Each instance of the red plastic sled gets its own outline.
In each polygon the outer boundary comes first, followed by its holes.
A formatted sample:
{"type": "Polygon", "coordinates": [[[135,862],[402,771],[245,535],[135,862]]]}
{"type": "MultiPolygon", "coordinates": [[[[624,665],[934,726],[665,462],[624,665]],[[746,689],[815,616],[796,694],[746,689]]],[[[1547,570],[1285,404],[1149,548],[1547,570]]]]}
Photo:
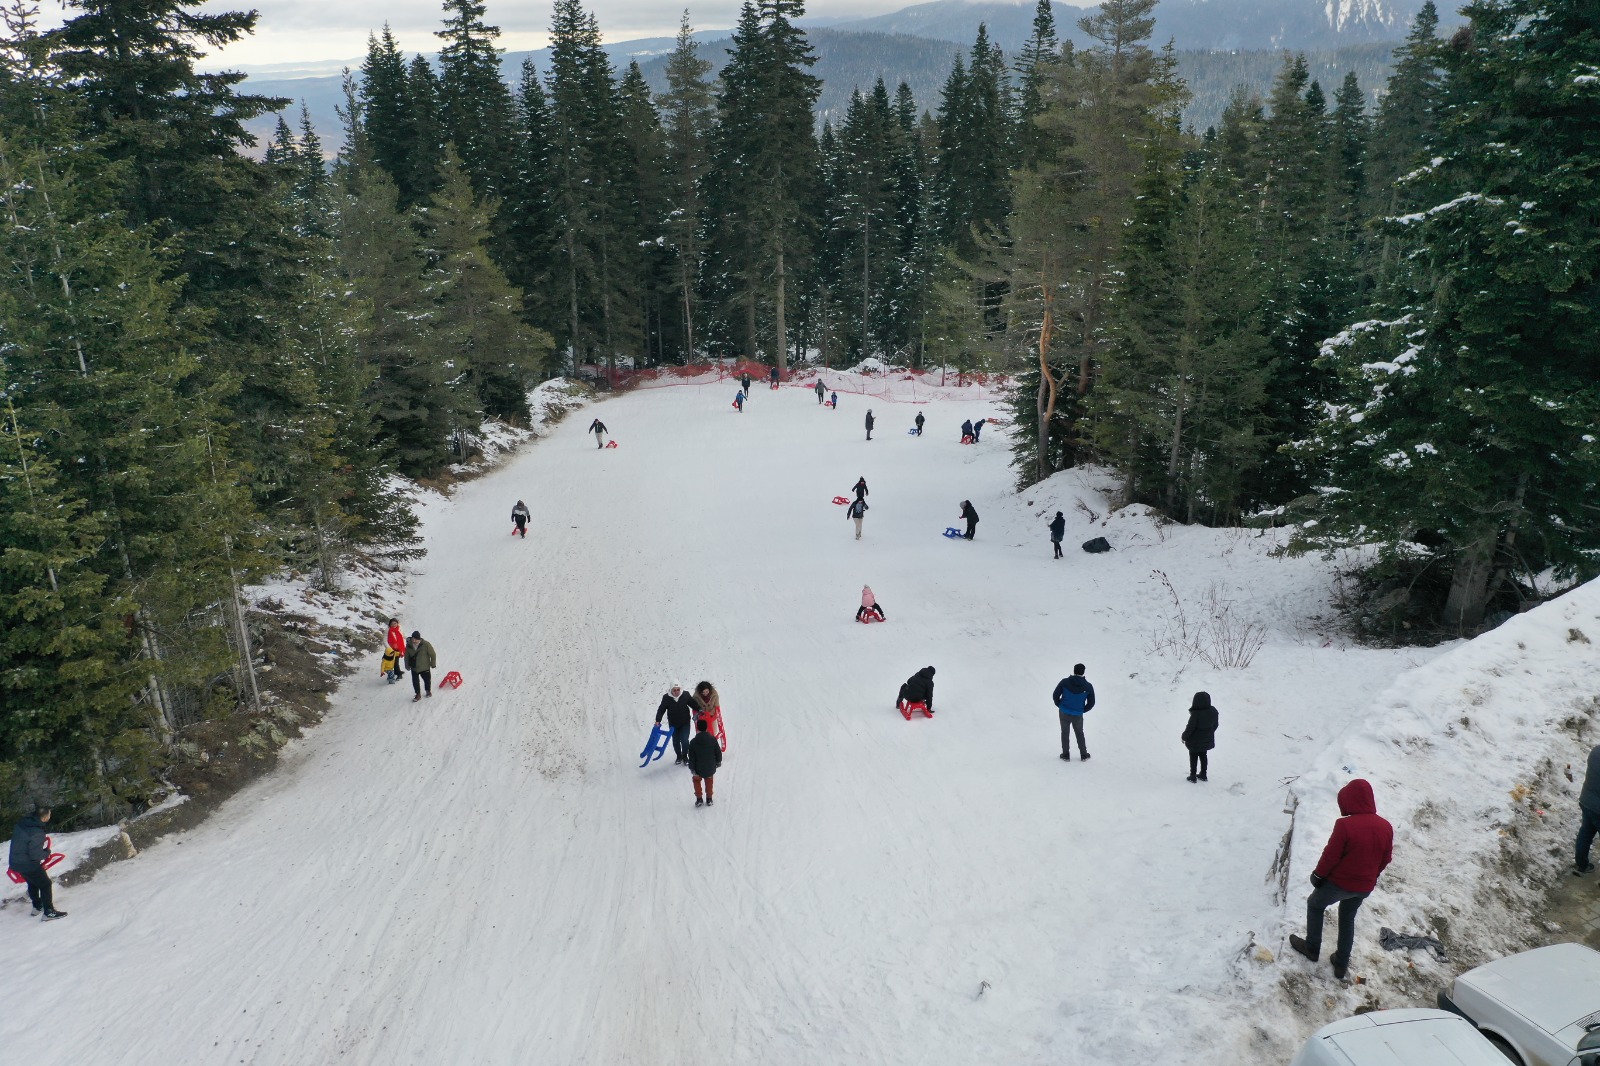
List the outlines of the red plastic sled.
{"type": "Polygon", "coordinates": [[[720,708],[711,714],[702,714],[698,716],[708,722],[708,732],[717,739],[721,751],[725,753],[727,749],[725,729],[720,708]]]}
{"type": "MultiPolygon", "coordinates": [[[[64,853],[49,853],[41,866],[48,871],[64,859],[64,853]]],[[[9,880],[14,884],[21,885],[25,883],[25,878],[20,874],[8,868],[6,874],[9,880]]],[[[52,845],[50,836],[46,836],[44,841],[47,853],[52,845]]]]}
{"type": "Polygon", "coordinates": [[[832,503],[836,505],[845,505],[850,502],[848,498],[841,496],[836,496],[832,499],[832,503]]]}
{"type": "Polygon", "coordinates": [[[605,447],[609,449],[618,447],[617,441],[608,441],[605,447]]]}
{"type": "Polygon", "coordinates": [[[971,435],[964,435],[961,439],[960,443],[964,445],[969,445],[975,443],[975,438],[971,435]]]}
{"type": "Polygon", "coordinates": [[[459,672],[452,670],[446,674],[439,684],[441,688],[459,689],[464,681],[459,672]]]}
{"type": "Polygon", "coordinates": [[[822,405],[823,406],[832,408],[834,405],[832,401],[824,401],[822,405]]]}
{"type": "Polygon", "coordinates": [[[920,701],[912,702],[901,701],[898,708],[906,720],[911,720],[914,712],[921,711],[928,719],[934,715],[925,703],[920,701]]]}
{"type": "Polygon", "coordinates": [[[869,611],[855,619],[861,624],[870,624],[885,621],[885,619],[881,617],[874,612],[869,611]]]}

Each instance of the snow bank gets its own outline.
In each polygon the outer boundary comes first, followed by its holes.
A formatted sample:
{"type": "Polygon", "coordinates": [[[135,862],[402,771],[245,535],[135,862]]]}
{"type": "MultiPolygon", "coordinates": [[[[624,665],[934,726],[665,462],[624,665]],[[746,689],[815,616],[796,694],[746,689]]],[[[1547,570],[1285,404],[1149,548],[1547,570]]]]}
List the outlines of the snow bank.
{"type": "MultiPolygon", "coordinates": [[[[1291,1033],[1305,1033],[1380,996],[1382,1007],[1422,1005],[1457,971],[1529,945],[1544,890],[1570,866],[1578,798],[1600,701],[1600,582],[1590,582],[1400,676],[1289,788],[1289,805],[1295,808],[1283,907],[1267,924],[1269,947],[1284,958],[1287,934],[1302,929],[1309,876],[1338,815],[1336,791],[1356,776],[1372,781],[1380,810],[1396,827],[1395,859],[1361,912],[1352,971],[1364,975],[1365,985],[1336,989],[1324,964],[1313,971],[1311,996],[1297,976],[1285,983],[1291,1002],[1282,1015],[1291,1033]],[[1442,965],[1426,952],[1383,952],[1376,939],[1383,927],[1443,939],[1455,957],[1442,965]]],[[[1289,951],[1283,964],[1300,976],[1312,968],[1289,951]]],[[[1275,967],[1255,978],[1275,985],[1281,972],[1275,967]]]]}

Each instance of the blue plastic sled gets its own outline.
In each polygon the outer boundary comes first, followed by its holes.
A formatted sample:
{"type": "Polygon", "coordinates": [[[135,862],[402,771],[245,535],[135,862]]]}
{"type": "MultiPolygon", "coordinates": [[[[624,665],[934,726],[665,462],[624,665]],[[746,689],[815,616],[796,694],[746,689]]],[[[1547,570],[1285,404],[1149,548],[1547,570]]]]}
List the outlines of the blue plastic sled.
{"type": "Polygon", "coordinates": [[[946,538],[959,539],[964,538],[963,532],[959,529],[955,527],[947,527],[943,534],[946,538]]]}
{"type": "Polygon", "coordinates": [[[656,724],[644,749],[639,755],[642,759],[641,768],[656,760],[661,758],[667,748],[673,732],[672,727],[656,724]]]}

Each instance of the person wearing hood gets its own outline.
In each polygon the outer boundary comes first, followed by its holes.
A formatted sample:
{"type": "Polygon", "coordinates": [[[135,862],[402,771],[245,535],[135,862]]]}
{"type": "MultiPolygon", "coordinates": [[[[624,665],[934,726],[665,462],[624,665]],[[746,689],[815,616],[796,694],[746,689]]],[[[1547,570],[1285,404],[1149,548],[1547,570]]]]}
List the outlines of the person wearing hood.
{"type": "Polygon", "coordinates": [[[1580,824],[1575,846],[1574,875],[1583,875],[1594,869],[1589,858],[1593,840],[1600,831],[1600,745],[1596,745],[1588,755],[1586,775],[1579,799],[1580,813],[1580,824]]]}
{"type": "Polygon", "coordinates": [[[852,488],[857,499],[865,499],[869,492],[864,476],[862,476],[852,488]]]}
{"type": "Polygon", "coordinates": [[[823,381],[819,378],[814,387],[815,392],[818,404],[821,405],[824,403],[827,391],[823,381]]]}
{"type": "Polygon", "coordinates": [[[925,422],[925,418],[922,412],[919,411],[914,419],[915,435],[921,436],[922,435],[925,422]]]}
{"type": "Polygon", "coordinates": [[[777,390],[780,384],[780,372],[778,366],[774,365],[769,370],[770,389],[777,390]]]}
{"type": "Polygon", "coordinates": [[[871,409],[867,409],[865,419],[866,439],[870,441],[875,422],[871,409]]]}
{"type": "Polygon", "coordinates": [[[861,603],[856,618],[859,622],[870,612],[876,614],[879,620],[886,620],[885,615],[870,586],[864,585],[861,596],[861,603]]]}
{"type": "Polygon", "coordinates": [[[406,643],[397,618],[390,618],[386,638],[386,648],[383,659],[384,672],[391,684],[403,677],[401,665],[406,653],[406,643]]]}
{"type": "Polygon", "coordinates": [[[11,836],[8,860],[9,869],[24,879],[33,915],[40,916],[46,921],[67,916],[65,912],[56,910],[53,904],[53,885],[44,864],[49,857],[46,828],[53,812],[47,804],[36,804],[34,811],[20,820],[16,825],[11,836]]]}
{"type": "Polygon", "coordinates": [[[837,395],[836,391],[829,393],[829,404],[834,410],[838,410],[837,395]]]}
{"type": "Polygon", "coordinates": [[[1082,717],[1095,706],[1095,694],[1092,684],[1087,681],[1085,674],[1086,668],[1082,663],[1074,665],[1072,675],[1060,681],[1053,692],[1052,700],[1058,710],[1060,721],[1061,745],[1061,760],[1071,761],[1071,738],[1075,736],[1081,761],[1086,761],[1091,757],[1086,749],[1082,717]]]}
{"type": "Polygon", "coordinates": [[[1055,517],[1049,524],[1050,537],[1054,551],[1054,558],[1058,559],[1063,558],[1062,544],[1066,522],[1063,512],[1057,511],[1055,517]]]}
{"type": "Polygon", "coordinates": [[[847,519],[853,520],[855,527],[855,539],[861,540],[864,515],[870,507],[859,495],[847,508],[847,519]]]}
{"type": "Polygon", "coordinates": [[[970,419],[963,421],[961,428],[962,438],[962,443],[970,443],[973,436],[973,425],[970,419]]]}
{"type": "Polygon", "coordinates": [[[896,703],[897,710],[905,703],[923,703],[929,712],[933,712],[933,680],[936,669],[930,665],[919,670],[900,687],[896,703]]]}
{"type": "Polygon", "coordinates": [[[1187,779],[1190,783],[1207,781],[1208,753],[1215,745],[1215,734],[1219,724],[1218,711],[1212,704],[1208,693],[1202,691],[1194,693],[1187,724],[1180,738],[1189,752],[1189,775],[1187,779]]]}
{"type": "Polygon", "coordinates": [[[741,414],[746,397],[746,393],[743,390],[736,392],[733,404],[737,410],[741,414]]]}
{"type": "Polygon", "coordinates": [[[966,521],[966,529],[962,539],[973,540],[975,536],[975,529],[979,519],[978,514],[970,501],[966,500],[961,502],[960,517],[966,521]]]}
{"type": "Polygon", "coordinates": [[[525,539],[527,525],[530,518],[530,512],[525,502],[519,499],[514,506],[511,513],[511,520],[513,521],[516,533],[525,539]]]}
{"type": "Polygon", "coordinates": [[[981,431],[988,419],[980,419],[973,423],[973,437],[974,443],[981,441],[981,431]]]}
{"type": "Polygon", "coordinates": [[[1337,947],[1330,959],[1336,979],[1345,978],[1353,945],[1356,914],[1392,858],[1393,834],[1391,823],[1377,814],[1373,790],[1368,780],[1357,778],[1345,785],[1337,795],[1340,817],[1310,878],[1314,888],[1307,900],[1306,937],[1289,936],[1291,947],[1314,963],[1320,958],[1324,911],[1336,902],[1339,906],[1337,947]]]}
{"type": "Polygon", "coordinates": [[[431,699],[431,671],[437,664],[435,651],[432,645],[421,637],[420,631],[413,631],[406,644],[405,661],[407,669],[411,671],[414,694],[413,702],[420,701],[426,688],[426,695],[431,699]]]}
{"type": "Polygon", "coordinates": [[[676,764],[684,764],[687,760],[687,754],[694,717],[700,706],[691,695],[683,690],[677,682],[673,682],[659,704],[655,719],[656,725],[661,725],[664,715],[672,731],[672,740],[676,764]]]}

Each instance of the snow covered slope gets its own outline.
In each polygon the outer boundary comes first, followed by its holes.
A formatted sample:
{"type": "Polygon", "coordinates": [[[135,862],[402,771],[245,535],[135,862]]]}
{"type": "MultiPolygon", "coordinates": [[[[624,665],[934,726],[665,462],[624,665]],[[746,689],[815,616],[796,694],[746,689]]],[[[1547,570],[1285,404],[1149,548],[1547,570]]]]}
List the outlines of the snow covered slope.
{"type": "Polygon", "coordinates": [[[1201,1064],[1252,1061],[1251,1020],[1238,1011],[1229,960],[1278,908],[1264,876],[1284,829],[1282,781],[1304,772],[1419,653],[1328,646],[1311,621],[1325,606],[1329,578],[1321,561],[1268,559],[1274,536],[1159,526],[1137,512],[1092,522],[1106,507],[1091,477],[1070,472],[1015,498],[999,431],[963,448],[956,426],[995,409],[976,392],[915,406],[841,393],[841,410],[821,409],[805,389],[757,390],[741,416],[727,384],[644,390],[594,406],[621,446],[597,451],[581,414],[425,515],[427,549],[402,616],[467,683],[419,703],[363,671],[344,686],[324,724],[286,752],[281,769],[190,831],[59,895],[69,920],[38,924],[13,906],[0,913],[0,1042],[8,1061],[36,1063],[685,1063],[1060,1063],[1115,1066],[1182,1055],[1201,1064]],[[730,737],[714,809],[694,810],[687,774],[667,760],[640,770],[637,755],[667,684],[717,683],[730,737]],[[1172,604],[1161,570],[1193,618],[1209,592],[1270,631],[1250,669],[1221,673],[1150,654],[1154,633],[1171,628],[1172,604]],[[1081,660],[1100,697],[1087,722],[1092,761],[1061,763],[1051,688],[1081,660]],[[1190,784],[1179,738],[1191,692],[1210,690],[1222,716],[1209,784],[1190,784]],[[890,706],[899,682],[927,663],[937,666],[936,717],[906,722],[890,706]],[[862,542],[831,500],[864,474],[872,490],[862,542]],[[941,537],[965,497],[983,516],[972,544],[941,537]],[[890,621],[866,627],[852,621],[862,583],[872,584],[890,621]],[[1068,513],[1068,558],[1052,561],[1045,525],[1058,507],[1068,513]],[[511,539],[508,511],[519,496],[535,511],[528,540],[511,539]],[[1098,534],[1119,550],[1090,557],[1075,545],[1098,534]],[[916,410],[928,415],[926,437],[905,435],[916,410]],[[862,439],[867,406],[879,417],[873,442],[862,439]]]}

